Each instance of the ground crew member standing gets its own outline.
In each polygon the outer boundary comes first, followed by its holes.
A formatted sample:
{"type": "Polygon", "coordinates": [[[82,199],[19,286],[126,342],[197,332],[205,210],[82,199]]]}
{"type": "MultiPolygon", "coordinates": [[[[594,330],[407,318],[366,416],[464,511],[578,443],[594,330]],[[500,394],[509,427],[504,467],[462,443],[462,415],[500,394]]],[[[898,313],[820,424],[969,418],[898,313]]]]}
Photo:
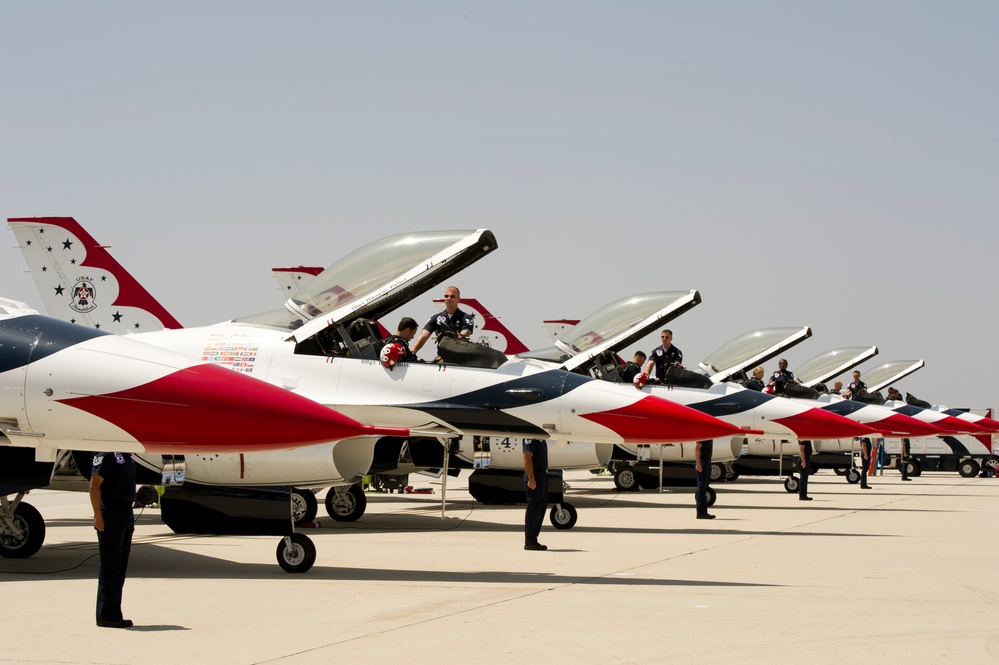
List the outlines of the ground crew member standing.
{"type": "Polygon", "coordinates": [[[799,440],[799,451],[801,472],[798,489],[799,500],[804,501],[810,501],[813,499],[807,495],[807,491],[808,477],[811,472],[811,464],[810,460],[812,453],[812,444],[810,440],[799,440]]]}
{"type": "Polygon", "coordinates": [[[108,452],[97,452],[93,457],[89,493],[94,513],[94,526],[97,532],[99,544],[99,578],[96,608],[96,624],[102,627],[127,628],[133,625],[133,621],[123,618],[121,607],[122,593],[126,575],[134,526],[134,518],[132,507],[135,496],[135,467],[130,453],[108,452]]]}
{"type": "Polygon", "coordinates": [[[904,481],[912,481],[908,476],[908,466],[910,451],[910,442],[908,438],[901,438],[901,457],[900,461],[901,473],[901,480],[904,481]]]}
{"type": "Polygon", "coordinates": [[[870,439],[865,437],[860,440],[861,444],[861,459],[862,463],[860,488],[865,489],[869,489],[871,488],[867,481],[868,473],[868,469],[870,464],[872,452],[872,444],[870,439]]]}
{"type": "Polygon", "coordinates": [[[523,441],[523,450],[525,474],[525,486],[527,498],[527,504],[525,512],[525,550],[532,550],[541,551],[548,550],[546,546],[537,542],[547,506],[548,484],[548,456],[547,441],[540,439],[528,439],[523,441]]]}
{"type": "Polygon", "coordinates": [[[695,495],[696,507],[696,519],[714,519],[715,515],[707,513],[707,493],[710,477],[711,461],[713,449],[713,440],[703,440],[695,443],[696,487],[695,495]]]}

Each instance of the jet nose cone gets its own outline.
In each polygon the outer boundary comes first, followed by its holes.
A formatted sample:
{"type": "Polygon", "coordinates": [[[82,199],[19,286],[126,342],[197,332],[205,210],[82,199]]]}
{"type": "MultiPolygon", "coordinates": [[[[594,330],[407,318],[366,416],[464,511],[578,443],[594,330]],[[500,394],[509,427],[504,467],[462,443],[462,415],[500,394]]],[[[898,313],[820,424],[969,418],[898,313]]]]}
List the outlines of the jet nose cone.
{"type": "Polygon", "coordinates": [[[849,438],[875,435],[879,432],[871,427],[836,414],[828,412],[818,408],[811,408],[800,413],[784,417],[774,419],[774,421],[792,430],[799,439],[830,439],[849,438]]]}
{"type": "Polygon", "coordinates": [[[995,432],[995,430],[984,427],[978,422],[973,422],[967,421],[951,416],[946,416],[939,420],[931,422],[934,426],[942,430],[943,433],[950,434],[970,434],[975,435],[995,432]]]}
{"type": "Polygon", "coordinates": [[[973,424],[978,426],[991,433],[999,433],[999,421],[986,417],[982,417],[981,419],[974,421],[973,424]]]}
{"type": "Polygon", "coordinates": [[[631,404],[612,410],[583,414],[582,417],[614,431],[627,443],[668,443],[711,439],[745,433],[745,431],[735,426],[685,406],[650,395],[631,404]]]}
{"type": "Polygon", "coordinates": [[[280,449],[379,433],[405,436],[408,430],[369,427],[304,397],[236,372],[213,365],[203,364],[176,371],[144,384],[109,394],[70,398],[60,401],[108,421],[125,431],[151,452],[247,452],[280,449]]]}
{"type": "Polygon", "coordinates": [[[878,421],[867,423],[872,427],[887,436],[899,436],[910,437],[933,436],[943,434],[943,430],[935,426],[902,414],[893,414],[878,421]]]}

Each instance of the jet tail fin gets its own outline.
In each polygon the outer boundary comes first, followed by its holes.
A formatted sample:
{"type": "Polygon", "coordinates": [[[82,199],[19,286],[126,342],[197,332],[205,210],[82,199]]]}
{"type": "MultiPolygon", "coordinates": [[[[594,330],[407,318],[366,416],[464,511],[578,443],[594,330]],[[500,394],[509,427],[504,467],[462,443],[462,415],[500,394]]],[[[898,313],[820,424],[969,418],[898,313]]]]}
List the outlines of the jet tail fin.
{"type": "Polygon", "coordinates": [[[14,232],[49,316],[114,333],[122,333],[184,327],[108,253],[106,246],[100,245],[73,217],[34,217],[30,218],[7,218],[9,228],[14,232]]]}

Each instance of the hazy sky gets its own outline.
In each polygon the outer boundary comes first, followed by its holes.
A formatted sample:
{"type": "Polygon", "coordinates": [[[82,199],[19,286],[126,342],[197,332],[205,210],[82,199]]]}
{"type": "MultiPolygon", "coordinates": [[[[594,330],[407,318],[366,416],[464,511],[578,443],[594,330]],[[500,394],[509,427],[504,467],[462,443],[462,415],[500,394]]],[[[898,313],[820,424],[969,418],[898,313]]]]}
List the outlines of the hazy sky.
{"type": "MultiPolygon", "coordinates": [[[[815,336],[787,354],[791,367],[836,346],[879,345],[878,361],[923,358],[927,366],[898,386],[932,402],[971,407],[999,407],[995,262],[999,239],[999,2],[981,2],[261,2],[0,2],[0,201],[4,216],[74,215],[183,323],[193,326],[275,308],[282,298],[268,270],[276,265],[325,265],[380,237],[418,229],[491,228],[501,248],[453,281],[482,301],[532,347],[549,344],[541,319],[579,317],[624,294],[698,288],[704,302],[671,325],[689,366],[743,331],[778,325],[811,325],[815,336]]],[[[0,295],[42,306],[10,232],[5,230],[0,295]]],[[[657,334],[637,346],[648,352],[659,342],[657,334]]],[[[428,313],[433,292],[412,309],[428,313]]]]}

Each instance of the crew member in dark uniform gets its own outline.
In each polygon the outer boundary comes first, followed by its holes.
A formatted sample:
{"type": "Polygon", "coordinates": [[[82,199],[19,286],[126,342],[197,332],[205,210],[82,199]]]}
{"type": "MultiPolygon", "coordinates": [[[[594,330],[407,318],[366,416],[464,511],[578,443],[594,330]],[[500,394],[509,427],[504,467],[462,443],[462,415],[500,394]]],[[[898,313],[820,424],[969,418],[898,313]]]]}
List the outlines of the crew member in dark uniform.
{"type": "Polygon", "coordinates": [[[665,381],[667,367],[671,364],[676,364],[682,366],[683,354],[681,350],[672,345],[672,331],[667,329],[661,330],[661,345],[656,347],[649,355],[649,359],[644,370],[645,374],[650,375],[654,366],[656,373],[656,378],[660,381],[665,381]]]}
{"type": "Polygon", "coordinates": [[[628,362],[618,370],[622,380],[628,383],[632,383],[635,377],[642,372],[642,368],[646,361],[647,357],[645,353],[641,351],[637,351],[634,355],[633,360],[628,362]]]}
{"type": "Polygon", "coordinates": [[[798,488],[799,500],[804,501],[810,501],[813,499],[807,495],[807,491],[808,477],[812,471],[811,466],[812,444],[810,440],[799,440],[799,451],[801,471],[798,488]]]}
{"type": "Polygon", "coordinates": [[[904,481],[912,481],[908,476],[908,466],[910,451],[910,442],[908,438],[901,438],[901,451],[900,460],[901,480],[904,481]]]}
{"type": "Polygon", "coordinates": [[[403,352],[398,359],[398,362],[420,362],[420,359],[411,350],[408,343],[414,338],[419,325],[412,317],[403,317],[398,326],[396,334],[389,336],[385,341],[385,346],[392,344],[398,344],[403,347],[403,352]]]}
{"type": "Polygon", "coordinates": [[[866,392],[867,388],[866,384],[861,379],[861,373],[855,370],[853,373],[853,382],[850,383],[847,389],[848,393],[848,399],[857,400],[862,392],[866,392]]]}
{"type": "Polygon", "coordinates": [[[795,382],[794,373],[787,369],[788,364],[786,359],[780,359],[778,363],[778,370],[773,373],[768,384],[772,389],[773,394],[782,394],[784,391],[784,386],[788,381],[795,382]]]}
{"type": "Polygon", "coordinates": [[[538,538],[547,507],[548,483],[548,454],[547,441],[540,439],[528,439],[523,442],[523,450],[525,473],[525,485],[527,500],[525,515],[525,542],[524,549],[542,551],[547,550],[546,546],[538,542],[538,538]]]}
{"type": "Polygon", "coordinates": [[[695,443],[696,488],[695,492],[696,514],[696,519],[714,519],[715,515],[707,513],[707,493],[710,477],[711,461],[713,449],[713,440],[703,440],[695,443]]]}
{"type": "Polygon", "coordinates": [[[861,481],[860,485],[861,489],[869,489],[871,488],[867,481],[868,473],[868,469],[870,464],[872,452],[872,444],[870,439],[865,437],[860,439],[861,447],[861,460],[862,464],[861,475],[861,481]]]}
{"type": "Polygon", "coordinates": [[[764,370],[762,366],[758,366],[752,370],[752,378],[747,381],[746,386],[748,389],[756,391],[763,391],[766,386],[767,385],[763,382],[764,370]]]}
{"type": "Polygon", "coordinates": [[[135,496],[135,466],[130,453],[108,452],[94,453],[89,488],[90,499],[94,512],[94,525],[99,539],[99,578],[96,608],[96,624],[102,627],[127,628],[133,625],[133,621],[123,618],[121,607],[122,593],[126,575],[134,526],[133,503],[135,496]]]}
{"type": "Polygon", "coordinates": [[[416,355],[433,333],[443,330],[452,330],[461,337],[467,338],[471,336],[474,326],[474,314],[468,314],[457,307],[460,302],[460,293],[457,287],[451,285],[445,289],[444,299],[446,308],[441,312],[431,317],[421,332],[419,337],[412,348],[412,353],[416,355]]]}

